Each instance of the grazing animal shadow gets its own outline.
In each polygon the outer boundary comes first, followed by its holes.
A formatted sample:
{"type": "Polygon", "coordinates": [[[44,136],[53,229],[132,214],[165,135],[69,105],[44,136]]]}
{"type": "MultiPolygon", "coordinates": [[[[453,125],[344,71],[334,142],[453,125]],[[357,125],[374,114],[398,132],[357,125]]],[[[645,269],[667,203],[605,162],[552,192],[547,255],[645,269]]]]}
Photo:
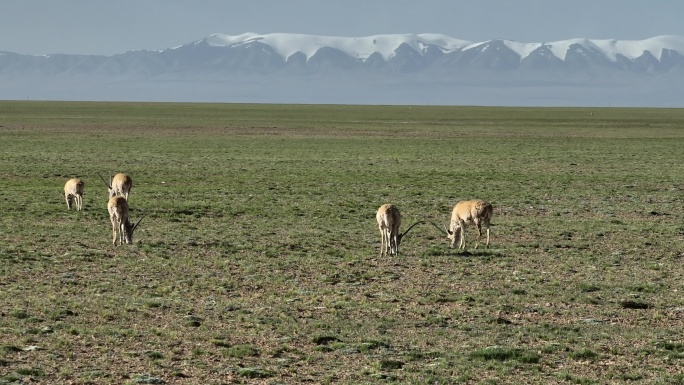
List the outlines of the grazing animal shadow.
{"type": "Polygon", "coordinates": [[[508,256],[501,251],[491,250],[492,249],[484,250],[480,250],[476,249],[474,250],[469,250],[456,252],[449,255],[453,255],[462,257],[485,258],[502,258],[508,256]]]}

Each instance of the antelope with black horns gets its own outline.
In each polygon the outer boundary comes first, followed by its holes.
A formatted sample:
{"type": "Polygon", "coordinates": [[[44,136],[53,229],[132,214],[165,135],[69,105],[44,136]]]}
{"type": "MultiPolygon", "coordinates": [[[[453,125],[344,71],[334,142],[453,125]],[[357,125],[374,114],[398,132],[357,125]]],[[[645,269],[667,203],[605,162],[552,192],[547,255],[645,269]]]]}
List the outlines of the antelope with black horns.
{"type": "Polygon", "coordinates": [[[107,206],[113,231],[113,245],[117,246],[117,230],[119,233],[119,245],[124,243],[129,244],[133,243],[133,233],[144,217],[143,215],[134,226],[130,221],[129,212],[129,206],[127,201],[124,197],[116,196],[110,198],[107,206]]]}
{"type": "Polygon", "coordinates": [[[455,248],[458,242],[458,250],[465,250],[466,246],[465,235],[466,226],[473,224],[477,226],[479,235],[475,248],[478,248],[482,235],[482,225],[484,225],[486,232],[486,247],[489,248],[490,238],[490,224],[493,214],[493,206],[487,201],[477,199],[473,200],[461,201],[455,204],[452,211],[451,219],[449,228],[442,229],[434,223],[430,222],[441,231],[443,231],[451,241],[451,248],[455,248]]]}
{"type": "Polygon", "coordinates": [[[415,226],[418,224],[423,223],[423,221],[419,221],[410,226],[404,233],[400,233],[399,231],[401,223],[401,215],[399,209],[394,204],[384,204],[377,210],[376,218],[381,235],[381,257],[388,255],[398,255],[399,251],[399,246],[403,237],[415,226]]]}
{"type": "Polygon", "coordinates": [[[110,198],[116,196],[122,196],[128,201],[129,194],[132,187],[132,179],[127,175],[123,173],[119,173],[110,178],[109,184],[98,172],[98,174],[107,187],[110,198]]]}

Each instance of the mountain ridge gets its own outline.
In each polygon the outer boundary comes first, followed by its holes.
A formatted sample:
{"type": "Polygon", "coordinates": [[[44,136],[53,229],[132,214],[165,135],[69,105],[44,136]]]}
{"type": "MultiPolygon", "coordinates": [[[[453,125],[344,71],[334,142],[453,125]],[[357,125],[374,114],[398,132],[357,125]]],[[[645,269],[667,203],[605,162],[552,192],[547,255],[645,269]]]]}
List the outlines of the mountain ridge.
{"type": "Polygon", "coordinates": [[[684,37],[665,35],[642,40],[604,40],[580,38],[547,43],[524,43],[500,39],[476,43],[437,34],[392,34],[352,38],[289,34],[265,34],[248,33],[235,36],[217,34],[175,47],[159,50],[135,50],[109,56],[53,54],[39,56],[0,52],[0,98],[17,99],[17,95],[30,94],[43,99],[201,101],[394,104],[478,104],[511,105],[604,103],[609,100],[608,104],[674,106],[684,105],[684,95],[679,91],[684,81],[684,37]]]}
{"type": "Polygon", "coordinates": [[[541,47],[549,47],[555,56],[562,60],[570,46],[577,44],[597,50],[613,60],[619,54],[632,59],[637,58],[647,51],[659,59],[663,49],[674,50],[684,54],[684,37],[672,35],[663,35],[640,40],[595,39],[583,38],[575,38],[551,42],[529,43],[503,39],[496,39],[479,42],[467,41],[440,34],[390,34],[361,37],[339,37],[314,35],[277,33],[269,34],[247,33],[240,35],[214,34],[190,44],[205,42],[210,46],[221,47],[231,47],[258,41],[270,46],[285,59],[295,52],[302,52],[309,58],[320,48],[326,46],[341,50],[350,56],[363,59],[378,51],[386,60],[390,58],[394,50],[402,44],[406,44],[418,52],[423,54],[428,46],[436,46],[445,53],[470,50],[500,40],[510,49],[518,54],[521,60],[541,47]]]}
{"type": "Polygon", "coordinates": [[[130,70],[134,73],[163,74],[192,71],[216,73],[237,70],[245,72],[262,73],[295,67],[308,69],[307,73],[331,70],[384,69],[399,73],[419,72],[434,67],[442,73],[450,69],[501,70],[555,70],[562,68],[570,72],[580,70],[604,68],[612,70],[624,70],[640,73],[665,73],[676,67],[684,67],[684,37],[665,35],[642,40],[603,40],[580,38],[547,43],[524,43],[500,39],[474,43],[438,34],[392,34],[353,38],[278,33],[262,35],[253,32],[235,36],[216,34],[193,42],[162,50],[136,50],[110,56],[53,54],[49,55],[23,55],[0,51],[0,74],[25,71],[47,74],[57,74],[76,70],[86,73],[96,73],[102,70],[116,72],[117,67],[123,71],[130,70]]]}

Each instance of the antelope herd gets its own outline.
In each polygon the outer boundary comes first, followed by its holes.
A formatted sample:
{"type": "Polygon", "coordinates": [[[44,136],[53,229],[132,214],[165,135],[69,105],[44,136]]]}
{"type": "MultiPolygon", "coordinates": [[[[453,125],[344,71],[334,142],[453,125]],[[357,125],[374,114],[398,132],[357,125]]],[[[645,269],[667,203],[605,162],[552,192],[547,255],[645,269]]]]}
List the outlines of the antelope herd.
{"type": "MultiPolygon", "coordinates": [[[[493,207],[490,203],[483,200],[469,200],[456,203],[453,208],[451,218],[450,226],[443,230],[438,226],[432,222],[431,223],[446,235],[451,242],[451,248],[455,248],[458,242],[458,250],[465,250],[466,245],[465,238],[465,230],[467,225],[473,224],[478,227],[479,235],[475,248],[479,247],[479,243],[482,236],[482,224],[486,229],[486,247],[489,248],[490,238],[490,222],[493,215],[493,207]]],[[[399,233],[399,228],[401,224],[401,217],[398,207],[392,204],[383,204],[378,210],[376,214],[376,218],[381,235],[381,251],[380,256],[391,255],[398,255],[398,249],[402,238],[416,225],[426,221],[419,221],[410,226],[404,233],[399,233]]]]}
{"type": "MultiPolygon", "coordinates": [[[[124,243],[129,244],[133,243],[133,233],[141,221],[144,217],[143,215],[134,226],[130,221],[128,200],[132,184],[132,180],[127,174],[119,173],[111,177],[108,183],[100,174],[98,174],[107,187],[109,197],[107,208],[112,226],[113,236],[113,245],[117,246],[117,231],[120,246],[124,243]]],[[[64,193],[68,209],[71,209],[72,201],[76,203],[76,208],[78,211],[82,210],[82,203],[84,188],[84,182],[80,179],[74,178],[67,181],[64,188],[64,193]]]]}
{"type": "MultiPolygon", "coordinates": [[[[476,225],[479,235],[475,248],[479,246],[482,235],[482,225],[486,230],[486,248],[490,245],[490,224],[493,214],[493,207],[488,201],[474,200],[461,201],[455,204],[453,208],[449,227],[442,229],[433,222],[429,222],[445,234],[451,242],[451,248],[455,248],[458,242],[458,250],[466,250],[466,225],[476,225]]],[[[109,197],[107,208],[112,226],[113,238],[112,242],[115,247],[119,238],[119,244],[131,244],[133,240],[133,233],[144,217],[143,215],[134,226],[130,221],[128,200],[132,185],[132,179],[124,173],[119,173],[110,178],[108,182],[98,173],[107,188],[109,197]]],[[[393,204],[384,204],[377,209],[376,218],[381,237],[381,245],[380,256],[398,255],[402,239],[413,227],[427,221],[418,221],[414,223],[404,232],[400,233],[401,215],[397,206],[393,204]]],[[[64,195],[69,210],[74,202],[78,211],[82,210],[84,183],[80,178],[68,179],[64,187],[64,195]]]]}

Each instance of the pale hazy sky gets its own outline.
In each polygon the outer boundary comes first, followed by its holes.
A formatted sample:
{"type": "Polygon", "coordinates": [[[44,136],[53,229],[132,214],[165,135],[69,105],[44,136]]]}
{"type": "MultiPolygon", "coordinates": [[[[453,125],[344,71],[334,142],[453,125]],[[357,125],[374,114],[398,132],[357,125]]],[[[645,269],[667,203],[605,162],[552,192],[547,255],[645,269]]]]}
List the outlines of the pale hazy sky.
{"type": "Polygon", "coordinates": [[[261,33],[296,33],[332,36],[355,37],[400,33],[439,33],[460,39],[478,42],[494,39],[504,39],[525,42],[546,42],[576,38],[638,40],[661,35],[684,35],[684,0],[368,0],[245,0],[241,1],[211,0],[1,0],[0,5],[0,51],[39,55],[53,53],[110,55],[131,50],[170,48],[201,39],[215,33],[237,35],[248,32],[261,33]]]}

